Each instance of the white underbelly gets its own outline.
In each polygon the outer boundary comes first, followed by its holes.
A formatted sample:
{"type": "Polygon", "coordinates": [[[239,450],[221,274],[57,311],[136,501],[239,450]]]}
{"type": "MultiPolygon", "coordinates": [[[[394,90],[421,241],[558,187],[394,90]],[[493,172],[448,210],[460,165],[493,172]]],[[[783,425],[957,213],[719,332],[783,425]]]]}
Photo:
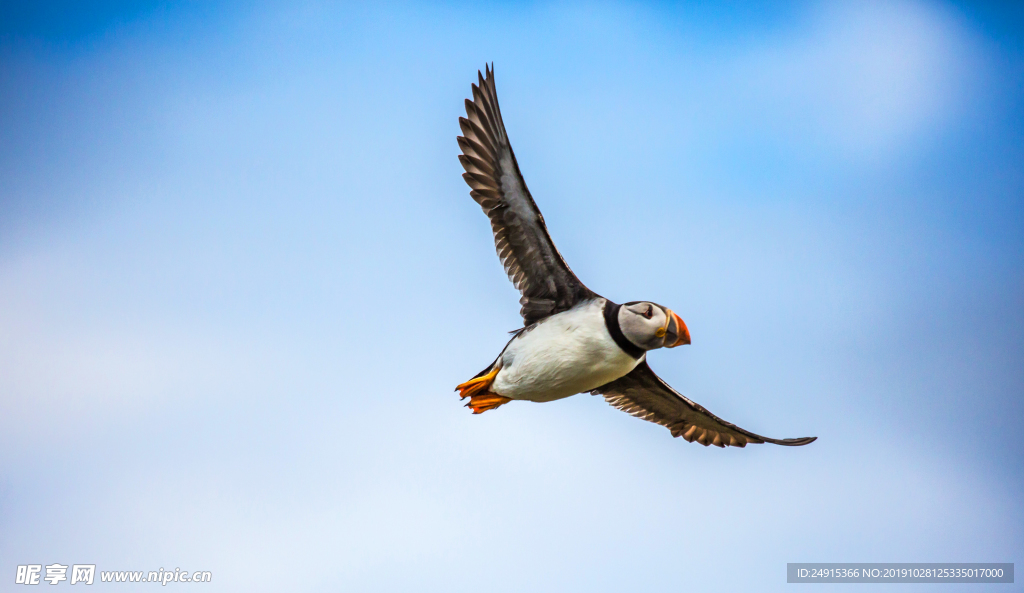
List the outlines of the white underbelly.
{"type": "Polygon", "coordinates": [[[628,355],[613,341],[605,325],[602,309],[603,301],[597,301],[551,316],[512,341],[501,356],[502,367],[491,387],[492,392],[512,399],[545,402],[563,398],[593,389],[623,376],[632,370],[641,361],[628,355]]]}

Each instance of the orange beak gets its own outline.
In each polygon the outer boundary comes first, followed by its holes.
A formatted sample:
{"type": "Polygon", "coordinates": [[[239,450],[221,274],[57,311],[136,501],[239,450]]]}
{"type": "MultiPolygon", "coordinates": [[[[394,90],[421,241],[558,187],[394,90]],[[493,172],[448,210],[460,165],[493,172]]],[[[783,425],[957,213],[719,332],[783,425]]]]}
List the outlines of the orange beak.
{"type": "Polygon", "coordinates": [[[690,335],[687,326],[679,316],[670,310],[667,310],[668,316],[668,321],[665,334],[665,339],[664,343],[665,347],[670,348],[691,343],[690,335]]]}

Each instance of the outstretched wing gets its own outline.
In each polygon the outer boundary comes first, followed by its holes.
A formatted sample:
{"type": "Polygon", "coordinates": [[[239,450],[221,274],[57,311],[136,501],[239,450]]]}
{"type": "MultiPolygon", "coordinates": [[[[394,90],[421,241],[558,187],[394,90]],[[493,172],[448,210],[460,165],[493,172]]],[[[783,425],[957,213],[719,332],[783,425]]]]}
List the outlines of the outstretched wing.
{"type": "Polygon", "coordinates": [[[466,171],[463,176],[471,189],[470,195],[478,202],[491,222],[497,253],[509,277],[521,294],[521,314],[527,326],[547,316],[569,309],[578,302],[597,297],[572,272],[550,238],[543,219],[523,179],[508,139],[499,108],[494,81],[493,69],[485,67],[486,78],[478,72],[478,85],[472,85],[473,100],[466,100],[467,117],[459,120],[463,135],[457,138],[463,153],[459,158],[466,171]]]}
{"type": "Polygon", "coordinates": [[[666,426],[674,437],[682,437],[691,443],[695,441],[705,446],[714,445],[721,447],[730,446],[744,447],[749,443],[758,444],[766,442],[786,446],[801,446],[815,441],[817,437],[809,437],[789,439],[773,439],[752,433],[719,418],[674,390],[654,373],[645,360],[624,377],[595,389],[590,393],[603,395],[610,404],[636,417],[666,426]]]}

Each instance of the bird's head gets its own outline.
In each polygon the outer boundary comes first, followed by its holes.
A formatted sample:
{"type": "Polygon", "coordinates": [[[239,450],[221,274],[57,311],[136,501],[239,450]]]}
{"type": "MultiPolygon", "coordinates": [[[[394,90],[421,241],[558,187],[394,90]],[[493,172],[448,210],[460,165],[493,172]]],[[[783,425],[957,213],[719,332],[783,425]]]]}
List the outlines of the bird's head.
{"type": "Polygon", "coordinates": [[[691,343],[690,336],[687,327],[681,318],[669,309],[654,303],[642,301],[622,304],[618,312],[618,322],[623,335],[632,343],[646,351],[664,347],[670,348],[691,343]]]}

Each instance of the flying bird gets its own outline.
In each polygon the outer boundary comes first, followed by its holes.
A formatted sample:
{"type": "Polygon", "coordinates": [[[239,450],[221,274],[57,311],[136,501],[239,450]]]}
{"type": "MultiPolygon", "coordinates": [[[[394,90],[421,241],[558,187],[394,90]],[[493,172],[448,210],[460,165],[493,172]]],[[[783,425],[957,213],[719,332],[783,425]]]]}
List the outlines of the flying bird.
{"type": "Polygon", "coordinates": [[[705,445],[745,447],[749,442],[796,446],[812,443],[817,437],[775,439],[761,436],[725,421],[674,390],[653,372],[646,360],[647,351],[690,344],[689,330],[677,313],[657,303],[640,301],[617,304],[591,291],[573,273],[553,243],[542,216],[523,179],[502,120],[495,87],[493,67],[485,66],[486,76],[478,71],[478,84],[472,84],[473,99],[465,101],[467,117],[458,119],[463,135],[456,138],[463,153],[458,157],[466,171],[463,175],[472,196],[490,220],[497,253],[513,285],[520,291],[524,327],[516,332],[492,364],[455,389],[476,415],[515,400],[549,402],[585,392],[602,395],[610,404],[634,416],[668,427],[672,435],[705,445]]]}

